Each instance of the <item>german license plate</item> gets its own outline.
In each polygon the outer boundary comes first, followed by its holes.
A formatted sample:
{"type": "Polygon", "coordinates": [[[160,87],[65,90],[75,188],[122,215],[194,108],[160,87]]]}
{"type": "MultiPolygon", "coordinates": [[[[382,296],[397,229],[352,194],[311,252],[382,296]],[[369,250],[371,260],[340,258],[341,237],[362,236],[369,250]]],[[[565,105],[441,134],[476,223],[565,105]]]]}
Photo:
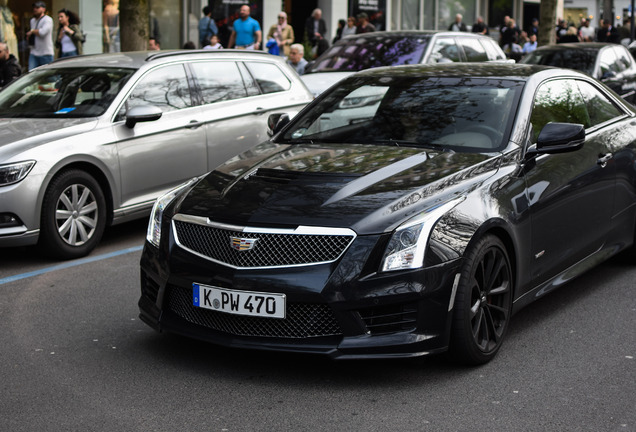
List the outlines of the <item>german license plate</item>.
{"type": "Polygon", "coordinates": [[[232,290],[216,287],[201,285],[193,283],[193,304],[194,306],[231,314],[272,318],[285,318],[286,310],[286,294],[232,290]]]}

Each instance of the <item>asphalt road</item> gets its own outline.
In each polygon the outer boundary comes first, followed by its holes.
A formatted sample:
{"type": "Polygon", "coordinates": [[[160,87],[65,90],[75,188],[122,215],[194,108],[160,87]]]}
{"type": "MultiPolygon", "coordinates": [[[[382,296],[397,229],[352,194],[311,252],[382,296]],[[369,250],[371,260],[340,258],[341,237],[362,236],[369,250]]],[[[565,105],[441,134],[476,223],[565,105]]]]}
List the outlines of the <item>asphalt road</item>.
{"type": "Polygon", "coordinates": [[[31,248],[0,250],[0,431],[402,431],[636,431],[636,266],[615,258],[516,314],[505,344],[493,363],[477,368],[464,368],[447,364],[442,356],[409,360],[336,362],[318,357],[233,350],[154,332],[138,319],[138,262],[146,225],[142,222],[109,229],[105,242],[86,260],[59,263],[40,257],[31,248]]]}

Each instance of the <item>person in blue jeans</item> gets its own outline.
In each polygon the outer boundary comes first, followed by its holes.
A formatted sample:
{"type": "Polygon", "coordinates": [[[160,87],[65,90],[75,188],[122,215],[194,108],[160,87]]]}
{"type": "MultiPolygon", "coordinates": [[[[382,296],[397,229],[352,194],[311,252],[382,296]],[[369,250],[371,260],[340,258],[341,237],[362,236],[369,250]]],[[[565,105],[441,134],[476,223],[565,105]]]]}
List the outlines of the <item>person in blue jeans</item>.
{"type": "Polygon", "coordinates": [[[260,49],[262,38],[262,31],[258,22],[250,16],[250,7],[247,5],[242,5],[239,11],[239,18],[233,22],[233,29],[228,46],[229,48],[246,49],[256,50],[260,49]]]}
{"type": "Polygon", "coordinates": [[[33,3],[33,16],[30,21],[30,29],[26,34],[30,47],[30,51],[28,69],[31,70],[41,65],[52,63],[54,54],[52,33],[53,31],[53,20],[50,16],[46,15],[46,5],[44,1],[37,1],[33,3]]]}
{"type": "Polygon", "coordinates": [[[59,25],[58,34],[55,44],[58,51],[58,57],[68,57],[82,55],[82,45],[85,40],[85,37],[79,26],[80,20],[77,14],[67,9],[63,9],[59,11],[58,16],[59,25]]]}

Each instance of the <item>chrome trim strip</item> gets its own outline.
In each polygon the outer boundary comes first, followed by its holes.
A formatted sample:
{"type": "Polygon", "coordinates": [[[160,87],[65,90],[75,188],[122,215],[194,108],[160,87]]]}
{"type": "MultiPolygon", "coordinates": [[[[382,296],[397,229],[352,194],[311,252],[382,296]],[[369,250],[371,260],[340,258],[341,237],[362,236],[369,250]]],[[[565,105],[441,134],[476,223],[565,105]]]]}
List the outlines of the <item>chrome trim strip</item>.
{"type": "Polygon", "coordinates": [[[175,224],[171,222],[172,233],[176,244],[181,248],[201,258],[232,269],[251,270],[288,268],[312,266],[331,263],[336,261],[341,258],[351,245],[357,236],[354,230],[346,228],[314,227],[310,226],[300,226],[295,229],[285,229],[263,228],[238,226],[214,222],[205,217],[194,216],[181,214],[175,214],[172,219],[179,221],[222,229],[248,233],[276,234],[299,235],[346,235],[351,236],[351,240],[343,250],[341,254],[333,260],[310,263],[270,266],[239,267],[223,262],[202,254],[191,249],[182,244],[177,233],[175,224]]]}

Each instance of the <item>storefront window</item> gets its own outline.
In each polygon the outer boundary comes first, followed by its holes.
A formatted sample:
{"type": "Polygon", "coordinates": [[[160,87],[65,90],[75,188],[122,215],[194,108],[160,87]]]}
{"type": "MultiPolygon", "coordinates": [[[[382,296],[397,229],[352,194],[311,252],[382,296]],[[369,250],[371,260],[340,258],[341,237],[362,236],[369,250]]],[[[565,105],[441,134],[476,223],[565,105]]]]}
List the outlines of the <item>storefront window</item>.
{"type": "Polygon", "coordinates": [[[402,0],[401,23],[401,30],[415,30],[419,29],[420,5],[420,0],[402,0]]]}

